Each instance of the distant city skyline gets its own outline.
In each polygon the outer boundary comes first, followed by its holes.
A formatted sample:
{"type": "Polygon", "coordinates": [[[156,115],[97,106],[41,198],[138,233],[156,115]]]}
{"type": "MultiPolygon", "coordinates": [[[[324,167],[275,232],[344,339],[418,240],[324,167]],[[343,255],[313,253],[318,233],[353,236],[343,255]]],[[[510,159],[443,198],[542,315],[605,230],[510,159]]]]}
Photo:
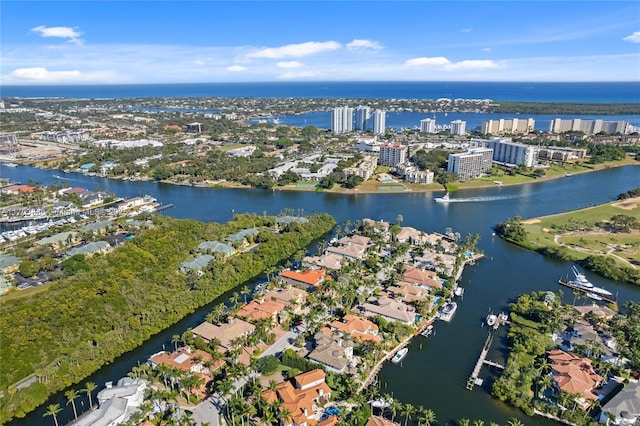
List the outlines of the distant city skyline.
{"type": "Polygon", "coordinates": [[[2,85],[182,83],[312,81],[595,81],[640,81],[640,2],[634,1],[369,1],[236,1],[230,2],[218,1],[3,1],[0,17],[0,76],[2,85]]]}

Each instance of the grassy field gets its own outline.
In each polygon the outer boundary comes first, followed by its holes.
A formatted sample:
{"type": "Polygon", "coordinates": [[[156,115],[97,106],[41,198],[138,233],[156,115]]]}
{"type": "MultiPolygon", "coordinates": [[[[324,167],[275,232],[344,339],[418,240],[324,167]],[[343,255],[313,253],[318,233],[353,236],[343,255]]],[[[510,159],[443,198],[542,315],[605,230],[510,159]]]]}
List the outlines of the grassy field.
{"type": "Polygon", "coordinates": [[[623,208],[616,202],[555,215],[531,219],[523,221],[529,242],[535,247],[551,247],[563,245],[570,249],[580,260],[591,254],[610,255],[629,266],[629,262],[637,267],[640,265],[640,231],[636,230],[630,233],[610,233],[594,225],[599,222],[608,221],[613,215],[624,215],[631,216],[640,221],[640,197],[627,201],[627,208],[623,208]]]}

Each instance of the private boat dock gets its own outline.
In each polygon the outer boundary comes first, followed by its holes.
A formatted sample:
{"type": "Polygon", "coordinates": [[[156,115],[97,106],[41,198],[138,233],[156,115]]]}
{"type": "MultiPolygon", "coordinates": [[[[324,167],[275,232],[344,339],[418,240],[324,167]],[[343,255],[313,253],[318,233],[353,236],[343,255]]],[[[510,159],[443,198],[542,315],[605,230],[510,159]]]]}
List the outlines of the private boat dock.
{"type": "MultiPolygon", "coordinates": [[[[588,295],[590,294],[589,289],[580,287],[572,284],[567,280],[559,279],[559,284],[588,295]]],[[[597,294],[598,298],[602,300],[615,306],[617,312],[618,309],[617,304],[617,300],[606,296],[602,294],[597,294]]]]}
{"type": "Polygon", "coordinates": [[[483,379],[479,378],[479,374],[484,364],[498,368],[504,370],[504,365],[486,359],[489,349],[493,340],[493,336],[490,332],[486,340],[482,350],[471,375],[468,380],[466,386],[468,390],[472,390],[475,385],[482,385],[483,379]]]}

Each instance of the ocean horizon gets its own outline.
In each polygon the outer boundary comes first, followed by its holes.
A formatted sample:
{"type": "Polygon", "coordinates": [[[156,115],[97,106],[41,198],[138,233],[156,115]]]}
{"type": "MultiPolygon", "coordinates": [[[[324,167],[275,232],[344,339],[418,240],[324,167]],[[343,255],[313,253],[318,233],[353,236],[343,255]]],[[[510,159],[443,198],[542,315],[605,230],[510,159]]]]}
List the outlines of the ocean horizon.
{"type": "Polygon", "coordinates": [[[458,99],[489,99],[497,101],[548,102],[629,103],[640,103],[640,81],[636,82],[386,82],[282,82],[147,84],[79,85],[0,86],[0,98],[49,98],[94,99],[163,98],[217,97],[294,98],[407,99],[437,99],[441,98],[458,99]]]}

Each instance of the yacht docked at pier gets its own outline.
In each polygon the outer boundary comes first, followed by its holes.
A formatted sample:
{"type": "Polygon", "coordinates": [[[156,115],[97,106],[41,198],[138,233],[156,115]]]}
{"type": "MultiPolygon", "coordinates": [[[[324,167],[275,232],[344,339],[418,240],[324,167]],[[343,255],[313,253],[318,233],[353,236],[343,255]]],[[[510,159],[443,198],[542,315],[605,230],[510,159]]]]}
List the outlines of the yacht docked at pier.
{"type": "Polygon", "coordinates": [[[576,266],[572,266],[572,271],[575,277],[573,280],[567,280],[564,284],[568,286],[596,296],[603,296],[608,298],[614,296],[611,292],[603,288],[595,286],[588,280],[584,274],[580,273],[576,266]]]}

